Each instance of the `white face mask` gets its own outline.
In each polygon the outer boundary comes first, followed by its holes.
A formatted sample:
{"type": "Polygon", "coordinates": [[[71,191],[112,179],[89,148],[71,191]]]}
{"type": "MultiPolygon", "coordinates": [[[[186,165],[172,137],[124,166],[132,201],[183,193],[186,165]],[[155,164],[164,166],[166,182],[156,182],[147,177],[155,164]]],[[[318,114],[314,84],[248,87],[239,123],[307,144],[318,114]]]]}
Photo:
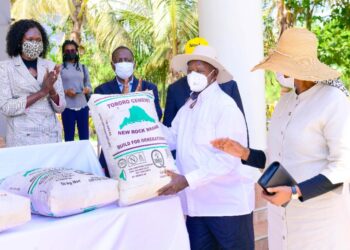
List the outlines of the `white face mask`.
{"type": "Polygon", "coordinates": [[[130,62],[123,62],[119,63],[115,63],[115,72],[117,76],[124,80],[130,78],[132,76],[134,69],[134,64],[130,62]]]}
{"type": "MultiPolygon", "coordinates": [[[[187,80],[191,91],[194,92],[200,92],[204,90],[208,85],[208,80],[206,75],[193,71],[187,75],[187,80]]],[[[208,75],[209,76],[214,70],[208,75]]]]}
{"type": "Polygon", "coordinates": [[[287,78],[281,73],[276,73],[276,77],[279,83],[283,86],[287,88],[289,88],[293,89],[294,87],[294,78],[291,77],[287,78]]]}

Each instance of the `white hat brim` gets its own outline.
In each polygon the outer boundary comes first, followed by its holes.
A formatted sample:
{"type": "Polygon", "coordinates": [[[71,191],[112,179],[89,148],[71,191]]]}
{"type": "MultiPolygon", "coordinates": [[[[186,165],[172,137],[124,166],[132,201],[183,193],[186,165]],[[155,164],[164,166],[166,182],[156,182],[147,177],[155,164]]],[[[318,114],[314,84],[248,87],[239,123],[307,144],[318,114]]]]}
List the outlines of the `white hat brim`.
{"type": "Polygon", "coordinates": [[[187,74],[188,64],[188,62],[195,60],[198,60],[206,62],[218,69],[219,72],[217,78],[218,83],[225,83],[233,79],[233,77],[229,71],[220,63],[216,60],[210,57],[202,56],[204,55],[186,54],[179,54],[181,55],[177,55],[172,59],[171,63],[171,67],[174,71],[178,72],[182,72],[186,74],[187,74]]]}

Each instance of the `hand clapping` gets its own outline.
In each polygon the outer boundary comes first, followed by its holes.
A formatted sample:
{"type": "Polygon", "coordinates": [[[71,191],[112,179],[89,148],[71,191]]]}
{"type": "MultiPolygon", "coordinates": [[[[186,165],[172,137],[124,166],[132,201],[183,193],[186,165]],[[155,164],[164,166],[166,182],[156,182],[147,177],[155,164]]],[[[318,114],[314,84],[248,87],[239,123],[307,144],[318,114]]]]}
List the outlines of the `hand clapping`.
{"type": "Polygon", "coordinates": [[[45,94],[49,94],[50,93],[55,92],[54,87],[55,82],[56,82],[60,72],[60,66],[58,65],[56,65],[52,71],[48,71],[48,69],[47,68],[46,73],[44,77],[42,87],[42,92],[43,90],[45,94]]]}

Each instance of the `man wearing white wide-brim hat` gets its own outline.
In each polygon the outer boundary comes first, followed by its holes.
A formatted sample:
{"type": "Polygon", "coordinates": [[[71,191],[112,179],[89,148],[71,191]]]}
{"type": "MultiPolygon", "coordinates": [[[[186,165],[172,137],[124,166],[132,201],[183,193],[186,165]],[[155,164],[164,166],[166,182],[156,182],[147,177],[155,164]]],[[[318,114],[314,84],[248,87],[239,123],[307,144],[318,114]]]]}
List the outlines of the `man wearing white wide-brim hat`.
{"type": "Polygon", "coordinates": [[[254,206],[254,182],[246,172],[248,167],[242,165],[240,159],[228,155],[212,147],[211,142],[214,138],[221,137],[233,138],[243,144],[247,145],[247,138],[244,118],[234,100],[222,91],[218,84],[232,80],[232,76],[218,60],[214,49],[209,46],[197,46],[192,54],[179,55],[174,57],[171,65],[174,70],[188,73],[187,79],[192,92],[190,98],[177,114],[169,128],[162,126],[171,149],[177,149],[176,164],[181,174],[167,172],[173,178],[170,183],[159,190],[159,195],[168,195],[180,192],[184,212],[187,216],[186,222],[191,244],[191,249],[254,249],[254,239],[252,213],[254,206]]]}

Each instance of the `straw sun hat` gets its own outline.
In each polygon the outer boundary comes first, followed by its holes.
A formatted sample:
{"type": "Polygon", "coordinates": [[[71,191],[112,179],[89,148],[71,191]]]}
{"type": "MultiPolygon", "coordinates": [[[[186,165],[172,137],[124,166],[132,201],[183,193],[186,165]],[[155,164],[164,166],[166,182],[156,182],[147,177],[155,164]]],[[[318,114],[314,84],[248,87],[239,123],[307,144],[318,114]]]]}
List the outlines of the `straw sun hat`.
{"type": "Polygon", "coordinates": [[[233,77],[218,60],[217,55],[217,54],[214,48],[210,47],[211,46],[198,45],[191,54],[181,54],[174,57],[171,62],[171,68],[176,71],[178,72],[182,72],[187,73],[188,63],[189,62],[194,60],[198,60],[203,61],[208,63],[217,69],[218,69],[219,72],[217,77],[217,81],[220,83],[224,83],[229,81],[233,79],[233,77]]]}
{"type": "Polygon", "coordinates": [[[328,66],[320,62],[317,56],[317,51],[318,41],[314,33],[302,28],[290,28],[283,33],[278,42],[276,50],[251,70],[264,69],[281,73],[299,80],[312,81],[318,81],[329,80],[337,78],[341,75],[338,72],[332,69],[328,66]]]}

